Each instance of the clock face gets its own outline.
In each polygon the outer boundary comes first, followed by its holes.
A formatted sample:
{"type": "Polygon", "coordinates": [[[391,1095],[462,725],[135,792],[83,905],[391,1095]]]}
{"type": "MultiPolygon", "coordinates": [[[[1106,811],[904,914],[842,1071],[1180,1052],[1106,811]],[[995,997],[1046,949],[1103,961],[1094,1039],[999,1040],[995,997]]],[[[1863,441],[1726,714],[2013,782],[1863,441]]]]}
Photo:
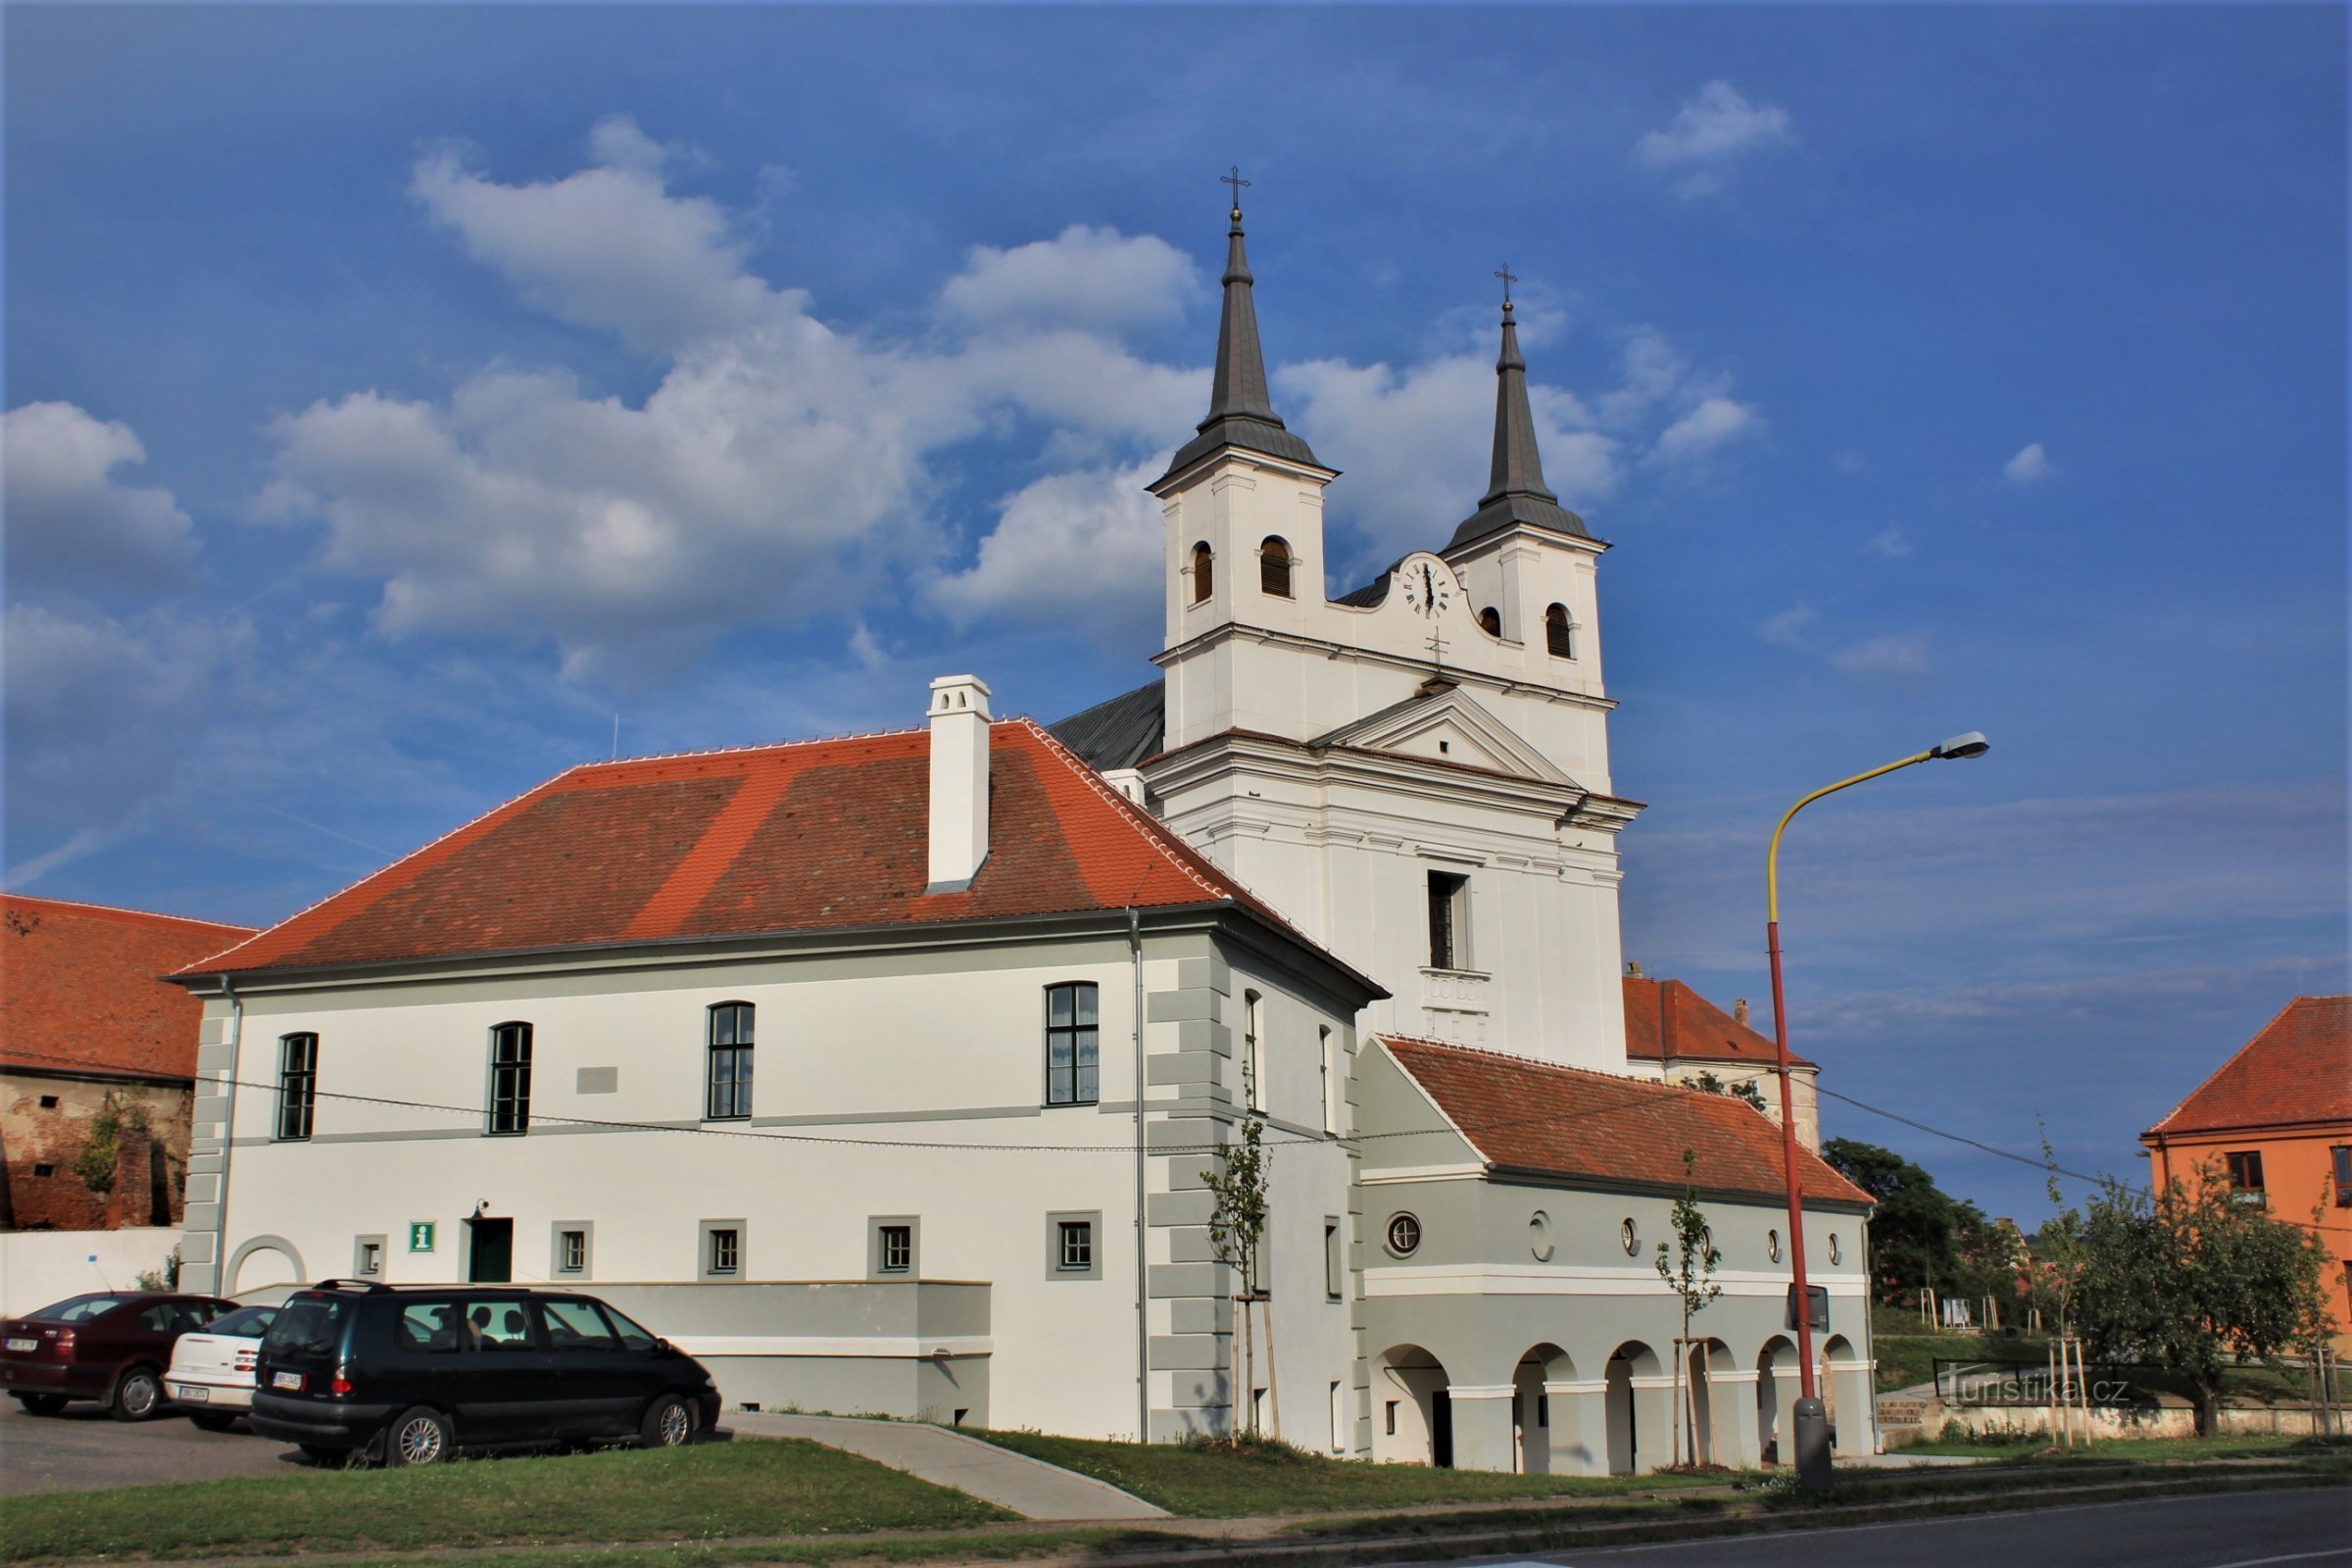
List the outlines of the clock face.
{"type": "Polygon", "coordinates": [[[1404,598],[1407,606],[1425,616],[1433,616],[1449,605],[1454,585],[1451,571],[1422,561],[1407,567],[1402,573],[1404,598]]]}

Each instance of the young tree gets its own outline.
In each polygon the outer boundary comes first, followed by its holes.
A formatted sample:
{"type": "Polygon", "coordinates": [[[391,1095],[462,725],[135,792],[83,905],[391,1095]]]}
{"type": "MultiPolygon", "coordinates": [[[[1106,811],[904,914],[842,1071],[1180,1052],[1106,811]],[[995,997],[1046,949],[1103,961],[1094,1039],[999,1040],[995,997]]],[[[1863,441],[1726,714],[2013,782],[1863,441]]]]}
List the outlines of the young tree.
{"type": "Polygon", "coordinates": [[[2176,1180],[2160,1195],[2142,1195],[2110,1179],[2088,1207],[2080,1230],[2081,1274],[2072,1304],[2077,1328],[2100,1357],[2154,1360],[2183,1377],[2194,1390],[2196,1430],[2201,1437],[2214,1432],[2225,1364],[2232,1358],[2276,1359],[2281,1352],[2313,1343],[2328,1332],[2321,1280],[2325,1253],[2316,1233],[2278,1219],[2234,1194],[2217,1168],[2207,1166],[2189,1184],[2176,1180]]]}
{"type": "MultiPolygon", "coordinates": [[[[1241,1348],[1241,1384],[1235,1396],[1250,1432],[1257,1428],[1249,1306],[1263,1298],[1258,1289],[1259,1263],[1269,1210],[1270,1167],[1262,1146],[1263,1120],[1251,1112],[1241,1121],[1238,1139],[1220,1145],[1217,1170],[1202,1173],[1200,1180],[1213,1196],[1208,1237],[1216,1259],[1236,1270],[1235,1318],[1241,1348]]],[[[1253,1076],[1245,1062],[1245,1105],[1256,1100],[1253,1076]]],[[[1268,1325],[1269,1356],[1273,1352],[1269,1303],[1268,1325]]]]}
{"type": "Polygon", "coordinates": [[[1692,1463],[1698,1462],[1694,1397],[1687,1378],[1690,1320],[1718,1298],[1723,1288],[1712,1279],[1721,1255],[1709,1240],[1709,1229],[1697,1200],[1694,1152],[1687,1148],[1683,1156],[1686,1169],[1686,1187],[1671,1210],[1672,1250],[1664,1240],[1657,1244],[1654,1265],[1659,1277],[1678,1295],[1681,1308],[1681,1333],[1676,1343],[1674,1384],[1676,1401],[1675,1453],[1680,1464],[1685,1418],[1690,1423],[1692,1463]]]}

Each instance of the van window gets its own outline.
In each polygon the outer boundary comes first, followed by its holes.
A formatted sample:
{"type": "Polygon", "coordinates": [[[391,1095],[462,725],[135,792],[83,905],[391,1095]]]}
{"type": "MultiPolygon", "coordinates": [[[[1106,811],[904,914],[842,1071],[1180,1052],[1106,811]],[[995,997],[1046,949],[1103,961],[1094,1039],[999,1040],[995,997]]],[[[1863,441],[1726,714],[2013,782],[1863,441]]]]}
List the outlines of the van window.
{"type": "Polygon", "coordinates": [[[634,1350],[651,1350],[658,1342],[655,1336],[610,1305],[600,1303],[603,1312],[610,1321],[626,1348],[634,1350]]]}
{"type": "Polygon", "coordinates": [[[524,1301],[520,1298],[473,1299],[465,1304],[465,1321],[461,1331],[470,1349],[487,1351],[529,1350],[537,1348],[524,1301]]]}
{"type": "Polygon", "coordinates": [[[288,1301],[265,1337],[265,1346],[271,1356],[300,1355],[322,1355],[332,1353],[339,1344],[346,1302],[339,1298],[323,1297],[297,1298],[288,1301]]]}
{"type": "Polygon", "coordinates": [[[553,1350],[617,1350],[620,1343],[589,1302],[575,1300],[543,1300],[541,1304],[550,1347],[553,1350]]]}
{"type": "Polygon", "coordinates": [[[416,1299],[405,1303],[396,1333],[396,1345],[405,1353],[455,1353],[461,1348],[460,1314],[457,1304],[449,1299],[416,1299]]]}

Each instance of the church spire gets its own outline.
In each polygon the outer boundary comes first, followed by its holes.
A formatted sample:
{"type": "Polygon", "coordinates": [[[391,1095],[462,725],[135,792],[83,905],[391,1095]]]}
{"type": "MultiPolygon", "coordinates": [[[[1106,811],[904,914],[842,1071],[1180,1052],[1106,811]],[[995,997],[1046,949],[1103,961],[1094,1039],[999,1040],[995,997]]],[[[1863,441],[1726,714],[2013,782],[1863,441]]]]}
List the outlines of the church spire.
{"type": "Polygon", "coordinates": [[[1458,547],[1518,522],[1583,537],[1589,536],[1582,520],[1559,505],[1557,496],[1544,483],[1526,380],[1526,366],[1519,347],[1509,284],[1516,279],[1506,266],[1495,274],[1504,281],[1500,351],[1496,366],[1497,387],[1490,485],[1476,513],[1458,526],[1447,548],[1458,547]]]}
{"type": "Polygon", "coordinates": [[[1253,278],[1247,260],[1240,192],[1248,183],[1235,169],[1220,181],[1233,186],[1226,268],[1222,276],[1223,298],[1210,410],[1197,427],[1199,434],[1176,455],[1168,471],[1171,475],[1222,447],[1236,447],[1321,466],[1305,441],[1288,430],[1272,407],[1254,309],[1253,278]]]}

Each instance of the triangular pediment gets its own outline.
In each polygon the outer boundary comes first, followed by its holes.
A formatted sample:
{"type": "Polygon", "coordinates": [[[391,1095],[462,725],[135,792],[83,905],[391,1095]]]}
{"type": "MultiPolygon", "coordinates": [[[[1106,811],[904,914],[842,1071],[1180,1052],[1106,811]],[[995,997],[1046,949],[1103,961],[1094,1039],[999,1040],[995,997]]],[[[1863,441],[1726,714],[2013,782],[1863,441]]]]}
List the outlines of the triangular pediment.
{"type": "Polygon", "coordinates": [[[1314,748],[1340,746],[1481,768],[1571,788],[1581,787],[1533,745],[1458,687],[1406,700],[1308,742],[1314,748]]]}

